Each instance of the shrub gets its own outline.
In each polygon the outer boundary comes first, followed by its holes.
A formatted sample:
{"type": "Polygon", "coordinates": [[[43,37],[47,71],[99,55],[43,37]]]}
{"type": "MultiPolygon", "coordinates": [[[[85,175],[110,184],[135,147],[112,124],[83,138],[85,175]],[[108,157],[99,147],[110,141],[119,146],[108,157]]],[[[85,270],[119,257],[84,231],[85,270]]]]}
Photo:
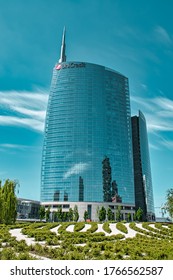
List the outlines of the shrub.
{"type": "Polygon", "coordinates": [[[109,222],[105,222],[103,225],[103,230],[107,232],[107,233],[111,233],[112,232],[109,226],[109,222]]]}
{"type": "Polygon", "coordinates": [[[121,222],[117,222],[116,224],[116,228],[120,231],[126,234],[128,233],[128,231],[125,225],[121,222]]]}
{"type": "Polygon", "coordinates": [[[98,227],[98,223],[94,222],[92,222],[90,223],[91,227],[91,229],[90,227],[87,231],[87,233],[95,233],[93,232],[97,231],[98,227]]]}
{"type": "Polygon", "coordinates": [[[16,259],[16,255],[13,249],[11,248],[5,248],[1,251],[0,258],[2,260],[15,260],[16,259]]]}
{"type": "Polygon", "coordinates": [[[77,232],[82,230],[85,226],[85,222],[79,222],[77,223],[76,223],[74,227],[74,231],[78,231],[77,232]]]}

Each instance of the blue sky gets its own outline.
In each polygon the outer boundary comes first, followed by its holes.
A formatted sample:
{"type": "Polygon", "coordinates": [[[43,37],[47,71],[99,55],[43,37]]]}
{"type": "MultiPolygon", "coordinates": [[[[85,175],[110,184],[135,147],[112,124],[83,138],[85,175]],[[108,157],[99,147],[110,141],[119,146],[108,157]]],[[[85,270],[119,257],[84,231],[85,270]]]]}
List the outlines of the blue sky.
{"type": "MultiPolygon", "coordinates": [[[[38,200],[40,196],[40,171],[45,113],[53,67],[59,57],[62,31],[64,24],[67,30],[66,48],[67,52],[67,60],[83,61],[97,63],[117,70],[129,78],[132,115],[136,115],[139,109],[143,112],[147,120],[155,206],[160,207],[165,201],[166,191],[173,186],[173,95],[173,84],[172,80],[173,64],[173,19],[172,15],[173,0],[149,0],[69,0],[32,0],[28,1],[18,0],[0,0],[0,117],[0,177],[3,181],[8,178],[19,180],[20,184],[19,196],[38,200]]],[[[159,211],[156,207],[157,216],[159,211]]]]}

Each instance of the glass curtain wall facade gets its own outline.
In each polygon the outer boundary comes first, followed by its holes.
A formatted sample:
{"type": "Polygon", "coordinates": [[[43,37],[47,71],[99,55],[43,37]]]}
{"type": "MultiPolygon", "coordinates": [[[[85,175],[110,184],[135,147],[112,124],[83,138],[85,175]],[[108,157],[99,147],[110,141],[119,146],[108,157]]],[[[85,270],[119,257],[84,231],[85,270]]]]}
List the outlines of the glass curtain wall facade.
{"type": "Polygon", "coordinates": [[[81,62],[63,62],[55,65],[53,72],[45,125],[41,175],[41,201],[84,201],[103,202],[103,196],[102,162],[105,156],[109,157],[112,171],[112,179],[117,181],[119,194],[122,198],[122,203],[130,203],[134,204],[134,187],[133,164],[130,106],[128,79],[119,73],[106,67],[94,64],[81,62]]]}
{"type": "Polygon", "coordinates": [[[150,161],[148,142],[147,130],[145,117],[141,111],[139,111],[139,116],[132,117],[132,130],[133,148],[134,170],[135,193],[135,201],[136,209],[141,208],[143,209],[144,219],[153,220],[155,215],[154,214],[154,207],[153,192],[151,172],[150,161]]]}

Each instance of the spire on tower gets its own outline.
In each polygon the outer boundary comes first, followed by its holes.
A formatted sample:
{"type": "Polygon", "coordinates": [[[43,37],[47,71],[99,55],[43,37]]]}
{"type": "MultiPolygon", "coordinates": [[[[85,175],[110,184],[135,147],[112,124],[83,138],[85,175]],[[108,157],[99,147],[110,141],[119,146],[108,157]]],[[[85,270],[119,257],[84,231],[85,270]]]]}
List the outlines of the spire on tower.
{"type": "Polygon", "coordinates": [[[65,36],[66,30],[64,25],[62,40],[61,51],[60,56],[59,63],[65,62],[66,60],[65,47],[66,49],[65,40],[65,36]]]}

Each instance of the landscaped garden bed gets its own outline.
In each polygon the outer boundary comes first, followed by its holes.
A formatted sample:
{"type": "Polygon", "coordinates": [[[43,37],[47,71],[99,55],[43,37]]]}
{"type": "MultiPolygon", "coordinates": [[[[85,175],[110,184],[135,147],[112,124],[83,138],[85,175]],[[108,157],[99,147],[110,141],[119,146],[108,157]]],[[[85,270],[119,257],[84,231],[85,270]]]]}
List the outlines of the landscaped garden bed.
{"type": "Polygon", "coordinates": [[[90,222],[71,222],[49,223],[41,223],[31,223],[15,224],[11,226],[0,225],[0,259],[40,259],[44,257],[49,259],[70,260],[90,260],[119,259],[132,260],[136,259],[167,260],[173,260],[173,225],[171,224],[167,225],[159,223],[124,223],[120,222],[116,223],[106,222],[102,223],[90,222]],[[11,235],[16,228],[26,238],[30,238],[34,241],[29,245],[23,240],[18,241],[16,237],[11,235]],[[68,231],[68,226],[71,226],[72,231],[68,231]],[[131,234],[133,231],[133,237],[131,234]]]}

